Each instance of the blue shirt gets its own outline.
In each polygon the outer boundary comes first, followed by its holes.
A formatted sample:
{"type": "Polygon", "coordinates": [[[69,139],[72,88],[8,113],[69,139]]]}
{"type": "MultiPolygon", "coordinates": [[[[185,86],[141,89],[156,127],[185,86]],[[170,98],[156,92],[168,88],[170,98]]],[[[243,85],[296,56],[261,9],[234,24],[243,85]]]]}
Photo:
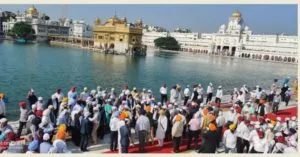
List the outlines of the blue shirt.
{"type": "Polygon", "coordinates": [[[40,145],[40,153],[48,153],[50,149],[52,146],[49,142],[42,142],[40,145]]]}

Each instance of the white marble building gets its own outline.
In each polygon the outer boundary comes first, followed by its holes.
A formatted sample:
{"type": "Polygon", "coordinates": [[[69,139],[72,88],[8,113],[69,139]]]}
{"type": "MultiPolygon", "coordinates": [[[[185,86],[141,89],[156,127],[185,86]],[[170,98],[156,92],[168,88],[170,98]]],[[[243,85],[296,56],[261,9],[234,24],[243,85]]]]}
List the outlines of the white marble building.
{"type": "MultiPolygon", "coordinates": [[[[181,51],[185,51],[199,53],[211,54],[237,57],[261,60],[269,60],[283,62],[297,63],[298,61],[297,55],[298,49],[298,38],[296,35],[292,36],[281,34],[265,35],[267,34],[255,34],[250,30],[248,26],[244,26],[242,15],[239,11],[235,11],[229,18],[229,21],[227,25],[223,24],[216,33],[187,33],[171,32],[166,34],[173,37],[179,42],[181,47],[181,51]]],[[[161,32],[156,33],[152,32],[151,34],[147,33],[143,33],[143,41],[148,41],[143,44],[148,45],[154,45],[154,43],[151,44],[151,39],[155,40],[154,36],[160,37],[161,32]]]]}
{"type": "Polygon", "coordinates": [[[33,6],[29,8],[23,13],[17,13],[16,19],[11,19],[7,22],[3,22],[3,29],[5,33],[6,33],[13,28],[14,24],[18,22],[25,22],[31,25],[33,26],[31,27],[35,30],[36,40],[39,41],[43,41],[47,40],[49,35],[57,35],[68,36],[70,27],[68,25],[68,20],[59,20],[61,21],[47,20],[43,19],[39,14],[38,10],[33,6]]]}
{"type": "Polygon", "coordinates": [[[84,22],[86,21],[80,20],[76,20],[74,21],[73,22],[71,28],[72,30],[70,32],[72,36],[77,37],[91,38],[93,36],[92,33],[92,29],[90,25],[89,27],[89,25],[84,22]]]}

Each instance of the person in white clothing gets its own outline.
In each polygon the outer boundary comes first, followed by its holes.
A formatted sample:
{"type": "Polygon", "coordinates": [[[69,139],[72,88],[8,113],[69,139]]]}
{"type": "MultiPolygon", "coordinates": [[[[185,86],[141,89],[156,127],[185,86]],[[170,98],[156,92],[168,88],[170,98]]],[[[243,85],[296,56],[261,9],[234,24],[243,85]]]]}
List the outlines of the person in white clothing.
{"type": "Polygon", "coordinates": [[[184,90],[184,105],[186,105],[186,104],[190,98],[190,91],[189,87],[190,87],[188,84],[184,90]]]}
{"type": "Polygon", "coordinates": [[[80,98],[84,101],[86,101],[89,96],[88,89],[87,87],[84,87],[83,91],[80,95],[80,98]]]}
{"type": "Polygon", "coordinates": [[[161,99],[161,103],[164,104],[167,100],[167,86],[168,85],[164,84],[163,85],[160,89],[161,99]]]}
{"type": "Polygon", "coordinates": [[[291,141],[291,145],[290,145],[284,149],[283,153],[297,153],[298,152],[297,149],[297,145],[298,145],[297,141],[291,141]]]}
{"type": "Polygon", "coordinates": [[[225,146],[225,153],[230,153],[228,152],[234,153],[236,151],[236,147],[237,137],[235,133],[235,128],[236,128],[234,124],[232,124],[228,127],[230,128],[226,130],[223,135],[223,143],[225,146]]]}
{"type": "Polygon", "coordinates": [[[96,144],[94,145],[98,144],[98,139],[97,134],[98,126],[99,128],[100,118],[99,107],[95,106],[94,108],[93,106],[93,111],[94,113],[92,118],[89,118],[89,121],[93,123],[92,131],[91,135],[92,133],[92,138],[93,144],[96,144]]]}
{"type": "Polygon", "coordinates": [[[37,110],[44,110],[43,99],[43,97],[38,97],[38,101],[36,102],[37,110]]]}
{"type": "Polygon", "coordinates": [[[223,95],[223,93],[222,86],[219,86],[216,93],[215,103],[220,104],[221,103],[221,99],[223,95]]]}
{"type": "Polygon", "coordinates": [[[276,142],[273,147],[271,151],[271,153],[282,153],[284,152],[284,148],[285,149],[288,147],[285,143],[285,138],[283,136],[279,136],[276,138],[276,142]]]}
{"type": "Polygon", "coordinates": [[[111,138],[110,143],[110,149],[111,151],[115,151],[117,150],[118,142],[118,124],[120,120],[119,119],[119,112],[117,111],[113,113],[113,117],[110,121],[110,129],[111,133],[109,134],[111,135],[110,140],[111,138]]]}
{"type": "Polygon", "coordinates": [[[54,94],[55,98],[57,98],[59,104],[60,103],[61,103],[64,96],[62,92],[61,93],[61,89],[57,89],[55,93],[54,94]]]}
{"type": "Polygon", "coordinates": [[[210,101],[212,100],[213,92],[213,86],[212,88],[213,84],[211,83],[210,82],[207,88],[207,95],[206,104],[210,101]]]}
{"type": "Polygon", "coordinates": [[[228,111],[228,116],[226,116],[226,124],[228,122],[232,122],[233,123],[235,121],[236,113],[233,107],[231,107],[229,113],[228,111]]]}
{"type": "Polygon", "coordinates": [[[269,149],[269,144],[266,138],[264,138],[264,135],[265,133],[261,131],[258,131],[258,136],[256,136],[252,139],[253,145],[253,149],[252,147],[251,153],[268,153],[269,149]]]}
{"type": "Polygon", "coordinates": [[[245,117],[240,116],[238,119],[239,123],[237,126],[236,132],[237,138],[237,153],[244,153],[244,149],[246,146],[246,152],[250,151],[249,150],[249,146],[250,146],[248,139],[250,134],[250,129],[248,128],[249,122],[249,121],[246,122],[244,118],[245,117]]]}
{"type": "Polygon", "coordinates": [[[170,101],[171,103],[175,103],[175,102],[177,98],[176,95],[177,97],[176,93],[177,95],[176,86],[175,86],[171,89],[170,94],[170,101]]]}
{"type": "MultiPolygon", "coordinates": [[[[219,136],[217,145],[218,147],[221,140],[222,134],[222,132],[223,127],[226,123],[226,120],[224,116],[222,111],[219,111],[217,118],[216,117],[217,131],[219,136]]],[[[200,112],[201,114],[198,115],[202,115],[202,113],[203,112],[200,112]]]]}
{"type": "Polygon", "coordinates": [[[164,139],[165,139],[165,135],[168,125],[168,120],[166,116],[165,117],[165,112],[164,110],[160,110],[159,113],[160,115],[158,119],[157,124],[156,137],[158,141],[158,145],[161,149],[163,147],[164,139]]]}

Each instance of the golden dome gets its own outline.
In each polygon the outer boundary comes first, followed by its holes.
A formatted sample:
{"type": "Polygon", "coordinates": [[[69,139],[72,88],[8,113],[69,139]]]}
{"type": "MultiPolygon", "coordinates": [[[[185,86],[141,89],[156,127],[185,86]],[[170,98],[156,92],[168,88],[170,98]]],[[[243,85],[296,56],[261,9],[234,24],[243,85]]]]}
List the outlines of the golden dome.
{"type": "Polygon", "coordinates": [[[231,17],[236,18],[241,18],[242,15],[241,14],[238,10],[234,12],[231,17]]]}
{"type": "Polygon", "coordinates": [[[120,19],[115,15],[107,21],[110,23],[115,24],[120,22],[120,19]]]}
{"type": "Polygon", "coordinates": [[[33,6],[27,9],[27,14],[35,15],[39,13],[38,12],[34,5],[31,5],[33,6]]]}

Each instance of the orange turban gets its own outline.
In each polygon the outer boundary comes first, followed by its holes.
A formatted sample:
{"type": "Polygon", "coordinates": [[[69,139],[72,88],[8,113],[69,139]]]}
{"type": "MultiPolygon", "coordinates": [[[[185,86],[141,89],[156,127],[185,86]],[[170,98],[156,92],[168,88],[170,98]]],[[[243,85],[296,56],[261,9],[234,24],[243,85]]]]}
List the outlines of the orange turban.
{"type": "Polygon", "coordinates": [[[209,118],[210,122],[215,120],[215,116],[211,114],[210,113],[209,118]]]}
{"type": "Polygon", "coordinates": [[[145,107],[147,108],[145,110],[148,112],[152,111],[151,110],[151,106],[150,105],[145,107]]]}
{"type": "Polygon", "coordinates": [[[212,131],[216,131],[217,129],[215,125],[211,123],[209,125],[209,130],[212,131]]]}
{"type": "Polygon", "coordinates": [[[58,129],[56,136],[56,139],[59,139],[64,140],[66,138],[67,134],[66,130],[67,128],[65,124],[61,124],[58,129]]]}
{"type": "Polygon", "coordinates": [[[119,117],[120,120],[125,120],[127,116],[128,115],[124,112],[122,112],[119,117]]]}
{"type": "Polygon", "coordinates": [[[203,110],[203,114],[206,116],[208,113],[209,112],[207,108],[204,108],[203,110]]]}
{"type": "Polygon", "coordinates": [[[176,114],[175,121],[181,121],[182,119],[182,117],[178,114],[177,116],[176,114]]]}

